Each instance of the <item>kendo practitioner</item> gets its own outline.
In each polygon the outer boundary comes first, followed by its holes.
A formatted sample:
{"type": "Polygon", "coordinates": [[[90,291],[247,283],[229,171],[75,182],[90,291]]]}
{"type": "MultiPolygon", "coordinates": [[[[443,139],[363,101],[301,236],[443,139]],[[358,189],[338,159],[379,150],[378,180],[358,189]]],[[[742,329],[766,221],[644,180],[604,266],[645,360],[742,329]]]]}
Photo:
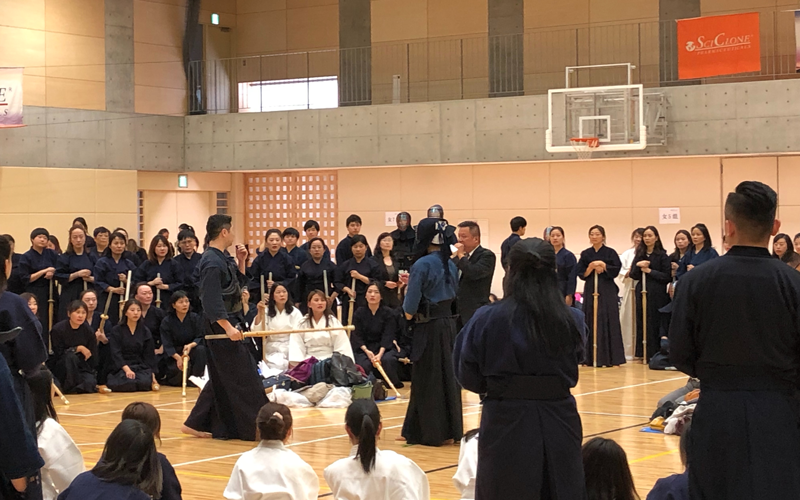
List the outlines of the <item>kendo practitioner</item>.
{"type": "Polygon", "coordinates": [[[675,291],[670,335],[670,361],[678,369],[701,380],[701,396],[694,413],[690,443],[689,490],[691,499],[800,499],[800,404],[798,398],[800,355],[800,274],[779,260],[772,258],[768,250],[771,237],[779,232],[781,222],[775,219],[778,202],[777,193],[764,183],[746,180],[727,196],[724,213],[725,240],[733,246],[725,256],[705,263],[681,277],[675,291]]]}
{"type": "Polygon", "coordinates": [[[182,272],[184,286],[183,291],[186,292],[192,306],[192,311],[200,313],[201,309],[195,278],[195,271],[200,261],[201,255],[196,251],[199,246],[199,241],[195,233],[187,228],[179,232],[178,237],[178,242],[179,254],[175,256],[174,260],[179,264],[182,272]]]}
{"type": "Polygon", "coordinates": [[[53,355],[48,361],[48,366],[59,383],[64,393],[72,394],[85,393],[93,393],[97,391],[98,348],[96,336],[90,325],[86,323],[88,309],[85,303],[75,300],[68,307],[68,318],[56,324],[50,333],[53,349],[53,355]]]}
{"type": "Polygon", "coordinates": [[[394,244],[394,253],[401,270],[408,271],[413,263],[413,251],[416,234],[413,227],[411,226],[412,222],[411,215],[407,212],[400,212],[396,217],[396,221],[397,229],[391,232],[391,236],[394,244]]]}
{"type": "Polygon", "coordinates": [[[645,362],[649,361],[660,349],[661,339],[661,325],[664,320],[663,315],[659,310],[668,304],[670,299],[666,286],[671,282],[671,261],[663,247],[658,230],[653,226],[647,226],[644,231],[642,241],[637,249],[630,272],[630,276],[636,283],[635,291],[636,301],[636,334],[635,357],[642,358],[643,327],[644,323],[642,294],[643,288],[642,276],[646,273],[647,319],[647,350],[645,362]]]}
{"type": "MultiPolygon", "coordinates": [[[[45,328],[49,328],[49,311],[50,289],[52,283],[52,300],[58,300],[58,291],[54,279],[58,256],[54,251],[47,248],[47,244],[49,240],[49,232],[43,228],[36,228],[31,233],[31,248],[21,256],[19,265],[20,277],[25,285],[25,291],[34,295],[39,306],[37,315],[41,323],[45,328]]],[[[54,317],[57,312],[54,302],[54,317]]]]}
{"type": "Polygon", "coordinates": [[[154,354],[156,358],[156,364],[154,367],[155,378],[159,378],[158,370],[161,365],[164,354],[164,348],[160,331],[162,323],[166,315],[165,310],[154,306],[153,302],[154,298],[151,288],[147,283],[139,282],[132,287],[132,292],[133,296],[139,303],[141,310],[141,323],[150,331],[154,346],[154,354]]]}
{"type": "Polygon", "coordinates": [[[397,374],[398,360],[394,347],[395,335],[397,328],[397,321],[394,310],[381,304],[380,284],[372,280],[366,291],[366,297],[367,305],[355,311],[353,321],[355,328],[351,334],[350,339],[355,363],[361,366],[367,374],[371,373],[378,378],[383,378],[381,372],[374,367],[374,362],[380,362],[390,380],[396,388],[404,387],[397,374]]]}
{"type": "MultiPolygon", "coordinates": [[[[315,238],[319,238],[320,226],[318,222],[314,220],[308,220],[304,225],[304,232],[306,236],[306,241],[300,248],[310,254],[310,242],[315,238]]],[[[331,260],[331,255],[329,249],[322,238],[320,237],[323,243],[324,251],[324,260],[331,260]]]]}
{"type": "Polygon", "coordinates": [[[282,235],[280,230],[274,228],[267,231],[265,238],[266,246],[265,251],[256,257],[251,266],[246,270],[251,281],[248,288],[253,299],[257,302],[261,300],[260,286],[261,276],[264,276],[265,294],[269,291],[275,282],[280,282],[287,286],[296,278],[297,272],[291,257],[281,247],[282,235]]]}
{"type": "Polygon", "coordinates": [[[511,249],[525,234],[526,230],[527,222],[525,218],[520,216],[517,216],[511,219],[510,224],[512,233],[509,237],[505,239],[501,245],[501,266],[507,273],[508,267],[508,256],[511,249]]]}
{"type": "Polygon", "coordinates": [[[145,282],[151,286],[153,294],[156,299],[156,308],[168,309],[170,301],[170,297],[172,293],[183,288],[183,274],[180,265],[171,257],[174,251],[166,236],[158,235],[152,239],[148,252],[148,258],[136,270],[134,277],[134,282],[145,282]],[[157,302],[160,294],[160,303],[157,302]]]}
{"type": "MultiPolygon", "coordinates": [[[[336,263],[339,267],[345,262],[353,257],[352,249],[354,236],[359,235],[362,225],[362,219],[357,214],[352,214],[346,218],[346,225],[348,233],[338,244],[335,253],[336,263]]],[[[366,257],[372,257],[372,253],[368,245],[366,251],[366,257]]]]}
{"type": "Polygon", "coordinates": [[[69,229],[69,241],[67,249],[57,260],[55,276],[61,285],[58,320],[66,319],[66,310],[69,303],[78,299],[82,291],[94,286],[95,279],[94,274],[95,259],[89,252],[86,242],[87,235],[84,228],[80,225],[76,225],[69,229]]]}
{"type": "Polygon", "coordinates": [[[96,246],[96,242],[94,241],[93,237],[89,235],[87,220],[83,217],[79,216],[74,219],[72,223],[73,226],[77,225],[83,228],[85,235],[86,233],[85,246],[88,250],[96,246]]]}
{"type": "Polygon", "coordinates": [[[110,243],[110,232],[105,226],[101,226],[94,229],[93,234],[95,243],[95,247],[90,247],[89,253],[97,260],[103,256],[110,243]]]}
{"type": "Polygon", "coordinates": [[[182,386],[183,356],[188,354],[189,370],[190,374],[197,377],[203,377],[207,358],[204,342],[204,327],[199,315],[190,311],[190,301],[184,291],[177,291],[171,297],[171,310],[161,322],[160,333],[165,355],[162,359],[162,365],[160,371],[164,384],[178,387],[182,386]]]}
{"type": "Polygon", "coordinates": [[[475,221],[465,221],[458,225],[457,233],[459,242],[455,245],[456,254],[453,260],[459,270],[460,275],[457,302],[457,308],[459,315],[458,326],[462,326],[467,323],[478,308],[489,303],[489,297],[496,264],[496,255],[490,250],[481,246],[481,239],[480,228],[475,221]]]}
{"type": "Polygon", "coordinates": [[[619,256],[615,250],[605,245],[605,228],[596,224],[589,229],[589,236],[592,246],[581,253],[575,273],[585,282],[583,310],[589,334],[584,362],[585,366],[593,366],[594,361],[593,356],[594,352],[592,338],[593,332],[594,296],[594,273],[598,272],[598,288],[597,353],[597,367],[617,366],[626,363],[620,324],[618,298],[619,289],[614,280],[621,270],[621,262],[619,256]]]}
{"type": "Polygon", "coordinates": [[[234,242],[234,234],[231,225],[231,216],[216,214],[209,217],[206,228],[208,246],[198,267],[200,275],[200,294],[203,307],[206,334],[226,334],[230,339],[207,340],[208,364],[210,379],[202,390],[193,410],[182,428],[183,432],[196,436],[254,441],[256,437],[256,418],[260,409],[267,401],[255,361],[242,341],[242,332],[236,328],[242,321],[242,287],[248,282],[245,274],[248,251],[243,245],[236,245],[237,264],[223,254],[234,242]]]}
{"type": "Polygon", "coordinates": [[[350,238],[352,245],[351,253],[354,256],[339,264],[337,270],[336,288],[339,296],[343,299],[342,312],[343,323],[350,317],[350,307],[355,306],[354,313],[358,308],[366,306],[366,289],[371,279],[376,279],[379,273],[377,262],[366,254],[369,249],[366,239],[363,235],[357,234],[350,238]],[[355,289],[352,288],[355,281],[355,289]]]}
{"type": "Polygon", "coordinates": [[[442,205],[436,204],[430,207],[427,212],[427,217],[432,218],[436,218],[442,220],[444,220],[447,225],[445,230],[446,242],[447,245],[454,245],[458,242],[457,233],[457,227],[450,225],[444,217],[444,211],[442,205]]]}
{"type": "Polygon", "coordinates": [[[325,247],[322,238],[315,237],[309,242],[309,248],[310,258],[302,264],[298,276],[297,284],[296,288],[298,292],[295,302],[303,313],[307,313],[307,298],[312,291],[316,290],[320,290],[326,293],[329,304],[332,304],[338,295],[336,289],[337,269],[335,264],[331,260],[324,257],[325,247]],[[327,280],[327,290],[324,286],[327,280]]]}
{"type": "Polygon", "coordinates": [[[538,238],[529,238],[516,243],[509,252],[507,279],[504,284],[504,300],[479,309],[458,336],[453,355],[458,382],[467,390],[485,395],[478,444],[478,461],[475,499],[500,500],[529,498],[544,499],[587,499],[581,453],[582,427],[575,400],[569,390],[577,385],[585,335],[584,314],[566,304],[558,286],[555,251],[550,244],[538,238]]]}
{"type": "Polygon", "coordinates": [[[290,256],[291,260],[295,267],[296,271],[299,271],[301,265],[309,258],[309,254],[304,250],[296,245],[299,237],[299,233],[294,227],[289,227],[282,232],[282,239],[285,246],[281,249],[290,256]]]}
{"type": "Polygon", "coordinates": [[[19,265],[22,255],[15,253],[15,240],[11,234],[5,234],[1,236],[5,236],[11,245],[12,265],[12,271],[7,283],[7,290],[18,295],[25,292],[25,284],[22,279],[19,267],[19,265]]]}
{"type": "Polygon", "coordinates": [[[101,293],[98,299],[98,309],[103,312],[111,294],[108,310],[107,331],[119,323],[120,303],[124,302],[129,270],[132,277],[137,268],[134,263],[125,257],[126,238],[122,233],[114,232],[110,238],[109,247],[95,264],[95,286],[101,293]]]}
{"type": "Polygon", "coordinates": [[[413,321],[410,327],[413,331],[413,348],[411,359],[413,366],[411,396],[402,430],[402,437],[410,444],[438,446],[460,440],[463,433],[461,391],[454,377],[452,351],[457,331],[452,309],[458,284],[458,270],[450,258],[450,250],[446,242],[446,221],[435,218],[425,218],[418,224],[415,251],[416,259],[408,277],[408,287],[403,306],[406,320],[413,321]]]}

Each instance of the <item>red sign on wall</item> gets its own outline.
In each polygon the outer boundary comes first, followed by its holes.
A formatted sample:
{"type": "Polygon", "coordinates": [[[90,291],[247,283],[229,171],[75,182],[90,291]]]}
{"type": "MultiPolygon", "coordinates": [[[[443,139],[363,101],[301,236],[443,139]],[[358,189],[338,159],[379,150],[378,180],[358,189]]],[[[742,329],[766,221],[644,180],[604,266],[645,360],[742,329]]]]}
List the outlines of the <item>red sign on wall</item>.
{"type": "Polygon", "coordinates": [[[760,34],[759,13],[746,13],[678,20],[677,25],[679,79],[690,79],[761,71],[760,34]]]}

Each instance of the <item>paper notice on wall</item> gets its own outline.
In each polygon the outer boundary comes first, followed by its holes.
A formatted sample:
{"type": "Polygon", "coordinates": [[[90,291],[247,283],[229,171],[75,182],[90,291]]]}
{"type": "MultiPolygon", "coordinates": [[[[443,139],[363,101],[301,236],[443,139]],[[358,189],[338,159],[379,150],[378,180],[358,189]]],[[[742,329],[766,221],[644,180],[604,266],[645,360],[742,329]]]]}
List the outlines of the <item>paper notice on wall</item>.
{"type": "Polygon", "coordinates": [[[23,68],[0,68],[0,128],[20,127],[24,126],[23,121],[23,88],[22,84],[23,76],[23,68]]]}
{"type": "Polygon", "coordinates": [[[659,224],[680,224],[680,208],[659,208],[659,224]]]}
{"type": "Polygon", "coordinates": [[[385,226],[388,227],[396,227],[396,218],[399,211],[395,212],[394,211],[390,212],[385,212],[385,226]]]}

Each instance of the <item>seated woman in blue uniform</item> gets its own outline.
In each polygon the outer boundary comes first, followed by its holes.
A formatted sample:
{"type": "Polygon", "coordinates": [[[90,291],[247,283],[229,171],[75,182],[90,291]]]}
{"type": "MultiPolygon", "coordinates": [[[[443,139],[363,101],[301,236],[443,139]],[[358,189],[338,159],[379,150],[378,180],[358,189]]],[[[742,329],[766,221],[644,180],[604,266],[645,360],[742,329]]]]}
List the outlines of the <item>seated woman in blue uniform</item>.
{"type": "Polygon", "coordinates": [[[204,343],[204,326],[199,315],[190,311],[191,304],[186,292],[178,291],[171,296],[171,311],[161,322],[160,332],[165,355],[162,361],[160,369],[160,375],[166,385],[178,387],[182,385],[183,361],[189,362],[188,374],[193,376],[202,377],[206,367],[207,355],[204,343]],[[185,361],[183,355],[188,356],[185,361]]]}
{"type": "Polygon", "coordinates": [[[113,328],[109,336],[109,342],[114,370],[109,374],[107,382],[108,388],[115,392],[127,392],[159,390],[160,388],[156,381],[155,374],[157,363],[154,351],[154,343],[152,335],[141,319],[141,305],[135,298],[125,302],[121,323],[113,328]]]}
{"type": "Polygon", "coordinates": [[[355,328],[351,335],[350,339],[355,358],[355,363],[361,366],[367,374],[373,373],[377,378],[383,378],[379,370],[374,366],[379,362],[396,389],[404,387],[397,374],[398,360],[394,346],[397,328],[397,321],[395,311],[382,304],[381,290],[378,282],[372,281],[366,291],[367,307],[359,308],[354,314],[353,321],[355,328]]]}
{"type": "Polygon", "coordinates": [[[688,443],[691,438],[691,421],[684,426],[681,435],[679,448],[681,460],[684,467],[684,472],[680,474],[676,474],[657,480],[653,488],[647,496],[647,500],[689,500],[689,476],[688,469],[690,462],[689,450],[688,443]]]}
{"type": "Polygon", "coordinates": [[[589,499],[639,500],[640,498],[636,491],[626,454],[623,448],[613,440],[600,437],[595,437],[585,443],[582,448],[582,455],[586,489],[589,499]]]}
{"type": "Polygon", "coordinates": [[[64,393],[93,393],[97,391],[96,369],[97,365],[97,340],[90,326],[86,322],[88,310],[86,304],[79,300],[74,300],[67,308],[68,319],[57,323],[50,332],[53,350],[53,355],[47,363],[59,383],[64,393]]]}
{"type": "Polygon", "coordinates": [[[58,496],[58,500],[104,500],[108,499],[147,500],[160,497],[163,482],[160,462],[157,452],[153,432],[144,424],[135,420],[126,419],[116,426],[107,439],[101,458],[93,469],[77,476],[70,486],[58,496]]]}
{"type": "Polygon", "coordinates": [[[520,498],[585,498],[581,457],[582,424],[571,389],[577,384],[584,339],[584,313],[567,305],[558,284],[557,259],[553,246],[537,237],[517,242],[509,251],[509,265],[504,286],[504,300],[480,308],[457,336],[453,357],[456,376],[462,387],[485,396],[481,423],[475,496],[484,500],[520,498]]]}

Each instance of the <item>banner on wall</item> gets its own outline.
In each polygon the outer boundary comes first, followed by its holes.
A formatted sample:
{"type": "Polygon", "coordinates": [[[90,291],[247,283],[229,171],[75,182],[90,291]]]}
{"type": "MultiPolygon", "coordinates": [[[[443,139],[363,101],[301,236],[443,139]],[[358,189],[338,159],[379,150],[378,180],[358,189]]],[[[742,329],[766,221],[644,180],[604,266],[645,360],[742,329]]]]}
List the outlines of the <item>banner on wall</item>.
{"type": "Polygon", "coordinates": [[[800,72],[800,10],[794,10],[795,18],[795,34],[796,42],[795,40],[796,46],[796,72],[800,72]]]}
{"type": "Polygon", "coordinates": [[[760,71],[761,65],[759,13],[750,13],[715,16],[678,20],[677,25],[679,79],[691,79],[760,71]]]}
{"type": "Polygon", "coordinates": [[[24,126],[23,121],[23,68],[4,68],[0,67],[0,128],[19,127],[24,126]]]}

